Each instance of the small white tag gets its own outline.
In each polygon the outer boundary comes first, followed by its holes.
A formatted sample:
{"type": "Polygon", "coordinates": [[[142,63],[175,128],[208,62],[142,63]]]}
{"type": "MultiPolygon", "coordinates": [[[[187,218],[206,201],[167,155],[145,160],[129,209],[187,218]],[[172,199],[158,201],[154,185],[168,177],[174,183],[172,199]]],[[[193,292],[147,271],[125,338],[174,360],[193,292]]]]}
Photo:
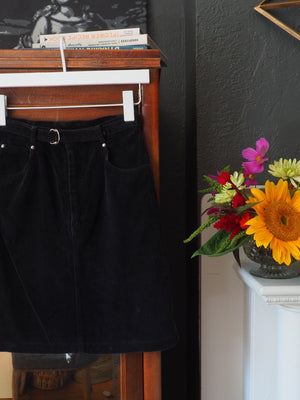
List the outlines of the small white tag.
{"type": "Polygon", "coordinates": [[[135,117],[134,116],[134,108],[133,91],[124,91],[122,92],[123,98],[123,105],[124,121],[134,121],[135,117]]]}
{"type": "Polygon", "coordinates": [[[6,121],[7,109],[6,111],[7,103],[7,96],[5,95],[0,95],[0,126],[4,126],[6,125],[6,121]]]}

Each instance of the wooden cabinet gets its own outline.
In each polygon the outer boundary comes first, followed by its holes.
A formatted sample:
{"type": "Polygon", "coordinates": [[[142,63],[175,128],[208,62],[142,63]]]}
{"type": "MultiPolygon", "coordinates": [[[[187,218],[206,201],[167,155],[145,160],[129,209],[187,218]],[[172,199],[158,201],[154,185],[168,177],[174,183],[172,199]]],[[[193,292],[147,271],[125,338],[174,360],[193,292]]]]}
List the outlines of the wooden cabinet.
{"type": "MultiPolygon", "coordinates": [[[[142,85],[140,110],[143,120],[143,134],[150,157],[157,192],[159,196],[159,139],[158,110],[160,58],[159,50],[65,50],[65,54],[67,71],[82,70],[113,69],[137,69],[141,68],[150,70],[150,84],[142,85]]],[[[8,106],[36,106],[121,103],[122,90],[133,90],[136,101],[138,94],[138,85],[96,85],[94,86],[59,87],[31,88],[0,88],[0,94],[7,94],[8,106]]],[[[121,389],[121,400],[161,400],[161,381],[160,352],[153,353],[121,354],[121,389]]],[[[0,73],[21,72],[62,71],[62,64],[59,50],[1,50],[0,61],[0,73]]],[[[34,120],[88,120],[107,115],[122,113],[122,109],[114,107],[100,107],[98,108],[89,108],[69,109],[25,110],[20,109],[8,111],[8,116],[15,118],[22,118],[34,120]]]]}

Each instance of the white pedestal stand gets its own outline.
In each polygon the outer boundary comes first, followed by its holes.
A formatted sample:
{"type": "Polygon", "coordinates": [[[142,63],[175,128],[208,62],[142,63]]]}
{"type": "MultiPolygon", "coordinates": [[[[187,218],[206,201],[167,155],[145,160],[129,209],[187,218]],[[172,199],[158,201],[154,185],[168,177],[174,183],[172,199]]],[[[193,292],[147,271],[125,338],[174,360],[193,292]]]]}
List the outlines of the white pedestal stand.
{"type": "MultiPolygon", "coordinates": [[[[248,271],[256,265],[249,261],[244,263],[242,268],[234,267],[248,288],[245,305],[245,324],[244,357],[244,400],[300,400],[300,277],[289,279],[265,279],[252,276],[248,271]]],[[[299,270],[299,262],[292,267],[299,270]]]]}

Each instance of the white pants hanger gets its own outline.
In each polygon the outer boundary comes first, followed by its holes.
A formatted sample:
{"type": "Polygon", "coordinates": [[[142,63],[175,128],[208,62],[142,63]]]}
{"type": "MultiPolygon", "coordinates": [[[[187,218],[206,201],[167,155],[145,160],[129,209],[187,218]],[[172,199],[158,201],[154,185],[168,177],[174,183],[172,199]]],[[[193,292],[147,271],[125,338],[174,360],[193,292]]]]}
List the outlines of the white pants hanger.
{"type": "Polygon", "coordinates": [[[141,84],[145,84],[150,83],[150,71],[145,69],[131,70],[112,70],[90,71],[75,71],[67,72],[64,50],[64,41],[61,37],[60,46],[63,72],[15,73],[8,73],[0,74],[0,88],[17,87],[40,87],[63,86],[105,85],[124,84],[139,84],[139,99],[134,103],[133,95],[133,91],[122,91],[122,103],[114,104],[69,105],[63,106],[59,105],[55,106],[24,106],[13,107],[7,106],[7,99],[6,95],[0,95],[0,125],[6,125],[6,120],[7,110],[28,109],[77,108],[108,107],[123,107],[124,121],[130,121],[134,120],[134,106],[141,104],[141,84]]]}

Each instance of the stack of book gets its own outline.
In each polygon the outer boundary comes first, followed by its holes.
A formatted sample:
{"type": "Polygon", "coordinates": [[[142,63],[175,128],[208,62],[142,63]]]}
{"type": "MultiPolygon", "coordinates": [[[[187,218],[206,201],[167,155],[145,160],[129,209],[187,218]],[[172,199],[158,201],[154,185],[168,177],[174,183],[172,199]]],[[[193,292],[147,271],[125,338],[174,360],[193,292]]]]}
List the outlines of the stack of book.
{"type": "Polygon", "coordinates": [[[40,43],[34,44],[33,48],[43,48],[47,49],[60,47],[60,38],[63,37],[64,39],[66,49],[135,49],[146,49],[151,48],[158,49],[158,47],[148,34],[143,34],[140,32],[140,28],[129,28],[127,29],[105,30],[96,31],[78,32],[58,34],[40,35],[40,43]]]}

